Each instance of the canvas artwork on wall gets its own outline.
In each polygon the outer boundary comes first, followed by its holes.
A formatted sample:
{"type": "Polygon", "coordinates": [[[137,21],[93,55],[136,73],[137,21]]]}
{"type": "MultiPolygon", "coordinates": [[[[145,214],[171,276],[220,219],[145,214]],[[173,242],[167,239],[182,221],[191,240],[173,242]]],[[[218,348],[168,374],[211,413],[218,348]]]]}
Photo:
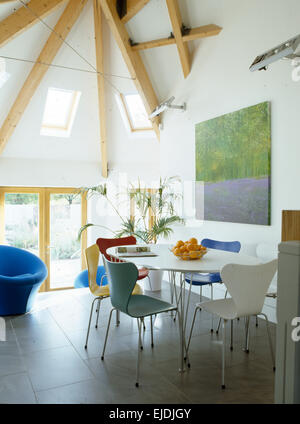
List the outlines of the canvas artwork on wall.
{"type": "Polygon", "coordinates": [[[270,202],[271,126],[270,102],[265,102],[249,107],[197,124],[195,129],[196,143],[195,155],[196,159],[196,218],[206,220],[265,225],[270,225],[270,202]]]}

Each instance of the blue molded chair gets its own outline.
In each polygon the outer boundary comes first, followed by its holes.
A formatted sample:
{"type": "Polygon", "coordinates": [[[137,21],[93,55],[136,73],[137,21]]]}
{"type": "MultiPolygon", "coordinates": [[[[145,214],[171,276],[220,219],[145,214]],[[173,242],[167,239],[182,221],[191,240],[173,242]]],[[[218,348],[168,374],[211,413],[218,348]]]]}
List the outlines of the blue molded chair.
{"type": "Polygon", "coordinates": [[[33,305],[37,293],[41,285],[47,277],[48,273],[47,268],[43,261],[35,255],[25,250],[10,246],[0,245],[0,316],[23,314],[30,311],[33,305]]]}
{"type": "MultiPolygon", "coordinates": [[[[74,282],[74,288],[84,288],[89,287],[89,282],[88,269],[86,269],[79,273],[74,282]]],[[[96,282],[98,286],[100,286],[100,282],[102,286],[106,286],[108,283],[107,278],[105,275],[105,270],[104,266],[98,266],[96,278],[96,282]],[[102,283],[101,281],[102,278],[102,283]]]]}
{"type": "MultiPolygon", "coordinates": [[[[151,325],[151,347],[153,347],[153,329],[152,316],[161,313],[177,310],[177,307],[169,303],[146,295],[140,294],[133,295],[133,291],[139,276],[139,271],[135,264],[128,262],[112,262],[104,258],[104,261],[109,281],[111,303],[113,307],[110,313],[103,350],[101,358],[103,361],[113,311],[118,310],[132,317],[137,319],[139,333],[138,342],[138,355],[136,381],[136,387],[139,387],[139,374],[142,345],[141,336],[141,330],[144,323],[144,318],[149,316],[151,325]]],[[[183,346],[184,344],[182,336],[183,332],[182,327],[182,321],[178,311],[181,341],[181,368],[183,368],[183,346]]]]}
{"type": "MultiPolygon", "coordinates": [[[[190,285],[192,281],[192,285],[200,287],[200,301],[202,301],[202,287],[205,285],[211,285],[211,300],[213,300],[213,283],[222,283],[221,277],[219,272],[215,273],[199,273],[191,275],[191,273],[185,274],[185,281],[190,285]]],[[[206,238],[201,241],[201,244],[207,248],[221,250],[230,252],[239,253],[242,244],[238,241],[229,241],[231,242],[223,241],[219,241],[206,238]]],[[[213,333],[213,321],[211,331],[213,333]]],[[[217,333],[219,329],[219,325],[217,331],[217,333]]],[[[226,291],[225,298],[227,294],[226,291]]]]}

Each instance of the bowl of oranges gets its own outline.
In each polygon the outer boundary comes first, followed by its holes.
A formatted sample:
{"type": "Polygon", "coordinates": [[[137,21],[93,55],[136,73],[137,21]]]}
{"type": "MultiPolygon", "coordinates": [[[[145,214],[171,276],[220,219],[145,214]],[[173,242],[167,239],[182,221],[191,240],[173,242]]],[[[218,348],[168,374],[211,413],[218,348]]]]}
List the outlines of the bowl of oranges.
{"type": "Polygon", "coordinates": [[[179,240],[176,244],[171,250],[175,256],[182,260],[192,260],[201,259],[207,252],[207,248],[198,243],[197,239],[193,237],[186,241],[179,240]]]}

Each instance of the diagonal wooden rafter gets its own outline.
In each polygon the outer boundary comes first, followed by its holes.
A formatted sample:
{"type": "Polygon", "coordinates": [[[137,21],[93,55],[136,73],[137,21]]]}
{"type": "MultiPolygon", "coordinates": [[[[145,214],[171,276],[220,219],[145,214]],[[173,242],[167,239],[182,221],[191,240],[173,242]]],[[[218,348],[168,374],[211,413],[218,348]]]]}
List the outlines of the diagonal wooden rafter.
{"type": "MultiPolygon", "coordinates": [[[[110,0],[99,0],[104,14],[116,41],[120,49],[131,76],[142,99],[145,106],[146,110],[149,115],[158,105],[158,100],[145,67],[138,52],[137,51],[133,51],[129,42],[129,36],[124,24],[121,21],[116,10],[115,3],[110,0]]],[[[159,117],[155,117],[152,122],[153,127],[158,139],[160,138],[159,123],[159,117]]]]}
{"type": "Polygon", "coordinates": [[[104,58],[102,28],[102,21],[101,10],[100,5],[98,0],[93,0],[94,14],[95,39],[96,55],[97,71],[99,72],[97,75],[98,97],[99,118],[100,124],[100,140],[101,158],[102,176],[106,179],[108,174],[107,159],[107,143],[106,120],[105,93],[105,83],[103,75],[104,71],[104,58]]]}
{"type": "MultiPolygon", "coordinates": [[[[1,154],[7,142],[13,133],[31,99],[47,71],[49,66],[36,63],[33,67],[8,114],[0,130],[0,154],[1,154]]],[[[88,0],[70,0],[54,29],[56,34],[52,32],[36,62],[51,63],[56,55],[75,22],[76,22],[83,8],[88,0]],[[58,33],[60,37],[57,36],[58,33]]]]}
{"type": "MultiPolygon", "coordinates": [[[[202,26],[195,28],[191,29],[187,34],[182,37],[184,42],[192,41],[200,38],[204,38],[213,36],[217,35],[221,32],[222,28],[214,24],[210,24],[208,25],[202,26]]],[[[133,50],[144,50],[164,46],[177,44],[175,38],[160,38],[162,39],[153,40],[134,44],[132,47],[133,50]]]]}
{"type": "Polygon", "coordinates": [[[175,39],[183,71],[184,77],[186,78],[190,72],[191,67],[189,50],[188,45],[184,43],[181,29],[182,27],[182,23],[179,6],[178,4],[178,0],[166,0],[167,5],[175,39]]]}
{"type": "Polygon", "coordinates": [[[122,17],[121,21],[124,23],[128,22],[134,16],[148,3],[149,3],[150,0],[127,0],[127,10],[126,14],[122,17]]]}
{"type": "Polygon", "coordinates": [[[33,14],[29,9],[24,6],[21,7],[9,16],[0,22],[0,47],[4,46],[8,42],[38,22],[38,16],[41,18],[45,18],[48,14],[52,12],[58,8],[64,3],[68,0],[32,0],[28,2],[28,6],[36,15],[33,14]]]}

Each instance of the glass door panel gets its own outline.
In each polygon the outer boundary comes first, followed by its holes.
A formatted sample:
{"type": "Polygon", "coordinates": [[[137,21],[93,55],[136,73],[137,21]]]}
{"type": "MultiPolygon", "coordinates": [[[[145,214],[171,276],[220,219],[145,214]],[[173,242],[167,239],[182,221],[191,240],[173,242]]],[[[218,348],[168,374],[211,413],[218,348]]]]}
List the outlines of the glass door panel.
{"type": "Polygon", "coordinates": [[[35,193],[5,193],[4,198],[4,243],[8,245],[20,248],[25,249],[39,256],[39,194],[35,193]]]}
{"type": "Polygon", "coordinates": [[[71,193],[50,193],[50,245],[48,246],[50,259],[50,290],[64,288],[73,286],[76,277],[81,270],[81,243],[77,240],[79,228],[82,226],[81,211],[81,197],[71,193]]]}

